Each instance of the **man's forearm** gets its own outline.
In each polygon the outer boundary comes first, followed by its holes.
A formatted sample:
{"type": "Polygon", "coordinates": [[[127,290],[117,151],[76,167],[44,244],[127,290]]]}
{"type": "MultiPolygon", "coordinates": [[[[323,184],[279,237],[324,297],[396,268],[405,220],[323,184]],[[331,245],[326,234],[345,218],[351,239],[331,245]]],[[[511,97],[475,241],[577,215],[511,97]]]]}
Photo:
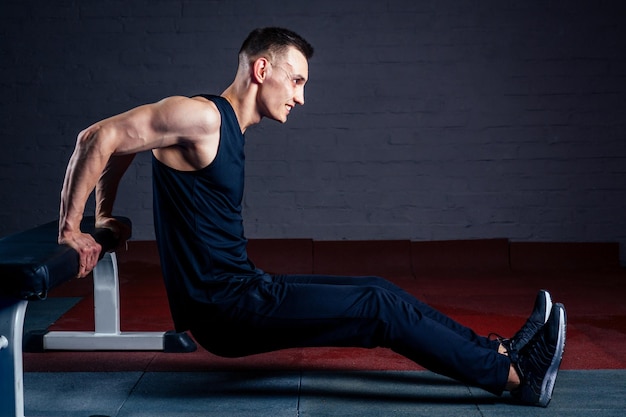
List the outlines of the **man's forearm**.
{"type": "Polygon", "coordinates": [[[69,162],[64,181],[61,196],[59,230],[59,236],[61,240],[66,233],[78,233],[80,229],[80,223],[82,219],[87,199],[93,190],[111,154],[101,147],[97,136],[99,130],[82,132],[77,141],[76,147],[69,162]]]}
{"type": "Polygon", "coordinates": [[[105,168],[96,186],[96,220],[112,217],[113,207],[116,198],[118,187],[122,177],[135,157],[135,154],[112,156],[107,163],[105,168]]]}

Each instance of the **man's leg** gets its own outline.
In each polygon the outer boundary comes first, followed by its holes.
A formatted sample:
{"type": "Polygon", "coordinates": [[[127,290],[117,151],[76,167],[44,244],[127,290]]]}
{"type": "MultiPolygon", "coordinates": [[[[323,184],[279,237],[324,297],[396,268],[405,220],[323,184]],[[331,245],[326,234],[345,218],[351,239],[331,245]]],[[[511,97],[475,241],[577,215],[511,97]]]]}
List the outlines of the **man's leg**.
{"type": "Polygon", "coordinates": [[[362,285],[379,287],[395,294],[404,301],[414,306],[424,315],[452,330],[468,340],[472,341],[480,346],[497,350],[500,345],[500,341],[481,336],[476,333],[470,328],[461,324],[420,300],[392,282],[383,278],[374,276],[359,276],[355,277],[349,276],[302,275],[277,275],[272,278],[277,282],[281,282],[307,284],[352,285],[358,286],[362,285]]]}
{"type": "Polygon", "coordinates": [[[467,331],[459,324],[449,325],[451,320],[383,280],[374,279],[366,284],[359,279],[350,284],[345,281],[335,282],[336,278],[292,277],[274,277],[265,276],[251,282],[244,291],[234,297],[235,301],[222,306],[220,313],[210,318],[206,317],[191,330],[198,342],[214,353],[226,356],[239,356],[284,348],[321,346],[388,347],[431,370],[451,377],[471,385],[475,385],[499,395],[506,386],[511,363],[509,358],[498,353],[494,346],[484,347],[467,337],[467,331]]]}

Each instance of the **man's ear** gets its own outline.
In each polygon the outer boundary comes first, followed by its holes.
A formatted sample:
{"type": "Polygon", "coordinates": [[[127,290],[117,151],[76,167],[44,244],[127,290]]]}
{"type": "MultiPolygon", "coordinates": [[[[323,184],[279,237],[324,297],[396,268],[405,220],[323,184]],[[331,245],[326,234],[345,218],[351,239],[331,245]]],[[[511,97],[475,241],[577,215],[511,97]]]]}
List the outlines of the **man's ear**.
{"type": "Polygon", "coordinates": [[[252,76],[254,81],[258,83],[263,83],[267,75],[269,68],[270,63],[267,58],[261,57],[254,61],[252,68],[252,76]]]}

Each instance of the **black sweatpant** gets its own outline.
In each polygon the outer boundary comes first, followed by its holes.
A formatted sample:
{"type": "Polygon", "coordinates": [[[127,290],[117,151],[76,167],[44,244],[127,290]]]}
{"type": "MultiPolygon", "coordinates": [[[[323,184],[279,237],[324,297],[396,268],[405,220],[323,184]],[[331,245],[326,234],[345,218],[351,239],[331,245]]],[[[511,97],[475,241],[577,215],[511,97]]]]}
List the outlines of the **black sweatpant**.
{"type": "Polygon", "coordinates": [[[480,387],[497,395],[502,393],[507,381],[511,362],[508,357],[497,353],[498,342],[489,340],[430,307],[387,280],[377,277],[357,277],[306,275],[271,275],[265,274],[252,279],[247,278],[237,291],[222,302],[197,307],[191,332],[198,342],[209,351],[221,356],[236,357],[288,348],[332,346],[347,347],[387,347],[436,373],[448,376],[467,384],[480,387]]]}

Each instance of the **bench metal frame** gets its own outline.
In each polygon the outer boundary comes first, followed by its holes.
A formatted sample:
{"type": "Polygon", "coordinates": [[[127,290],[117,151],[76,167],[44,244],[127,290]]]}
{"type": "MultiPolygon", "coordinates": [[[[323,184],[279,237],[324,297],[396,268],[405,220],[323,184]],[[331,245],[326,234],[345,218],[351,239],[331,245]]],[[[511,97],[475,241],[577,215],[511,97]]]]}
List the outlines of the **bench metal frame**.
{"type": "Polygon", "coordinates": [[[120,308],[119,283],[116,253],[106,253],[93,271],[94,295],[94,331],[53,331],[46,333],[43,337],[43,350],[76,350],[80,351],[99,350],[163,350],[165,332],[120,332],[120,308]]]}
{"type": "MultiPolygon", "coordinates": [[[[136,350],[164,350],[174,352],[187,352],[195,350],[195,346],[185,333],[161,332],[120,332],[120,306],[118,268],[115,253],[106,253],[93,271],[95,315],[95,332],[73,331],[54,331],[46,333],[43,337],[43,348],[50,350],[136,350]],[[174,340],[168,343],[169,338],[174,340]],[[169,343],[171,349],[167,349],[169,343]]],[[[23,356],[22,352],[24,320],[28,301],[19,299],[0,296],[0,417],[24,417],[23,356]]]]}
{"type": "Polygon", "coordinates": [[[28,301],[23,300],[0,297],[0,394],[2,398],[0,402],[0,417],[24,417],[23,377],[22,336],[25,313],[28,301]]]}

